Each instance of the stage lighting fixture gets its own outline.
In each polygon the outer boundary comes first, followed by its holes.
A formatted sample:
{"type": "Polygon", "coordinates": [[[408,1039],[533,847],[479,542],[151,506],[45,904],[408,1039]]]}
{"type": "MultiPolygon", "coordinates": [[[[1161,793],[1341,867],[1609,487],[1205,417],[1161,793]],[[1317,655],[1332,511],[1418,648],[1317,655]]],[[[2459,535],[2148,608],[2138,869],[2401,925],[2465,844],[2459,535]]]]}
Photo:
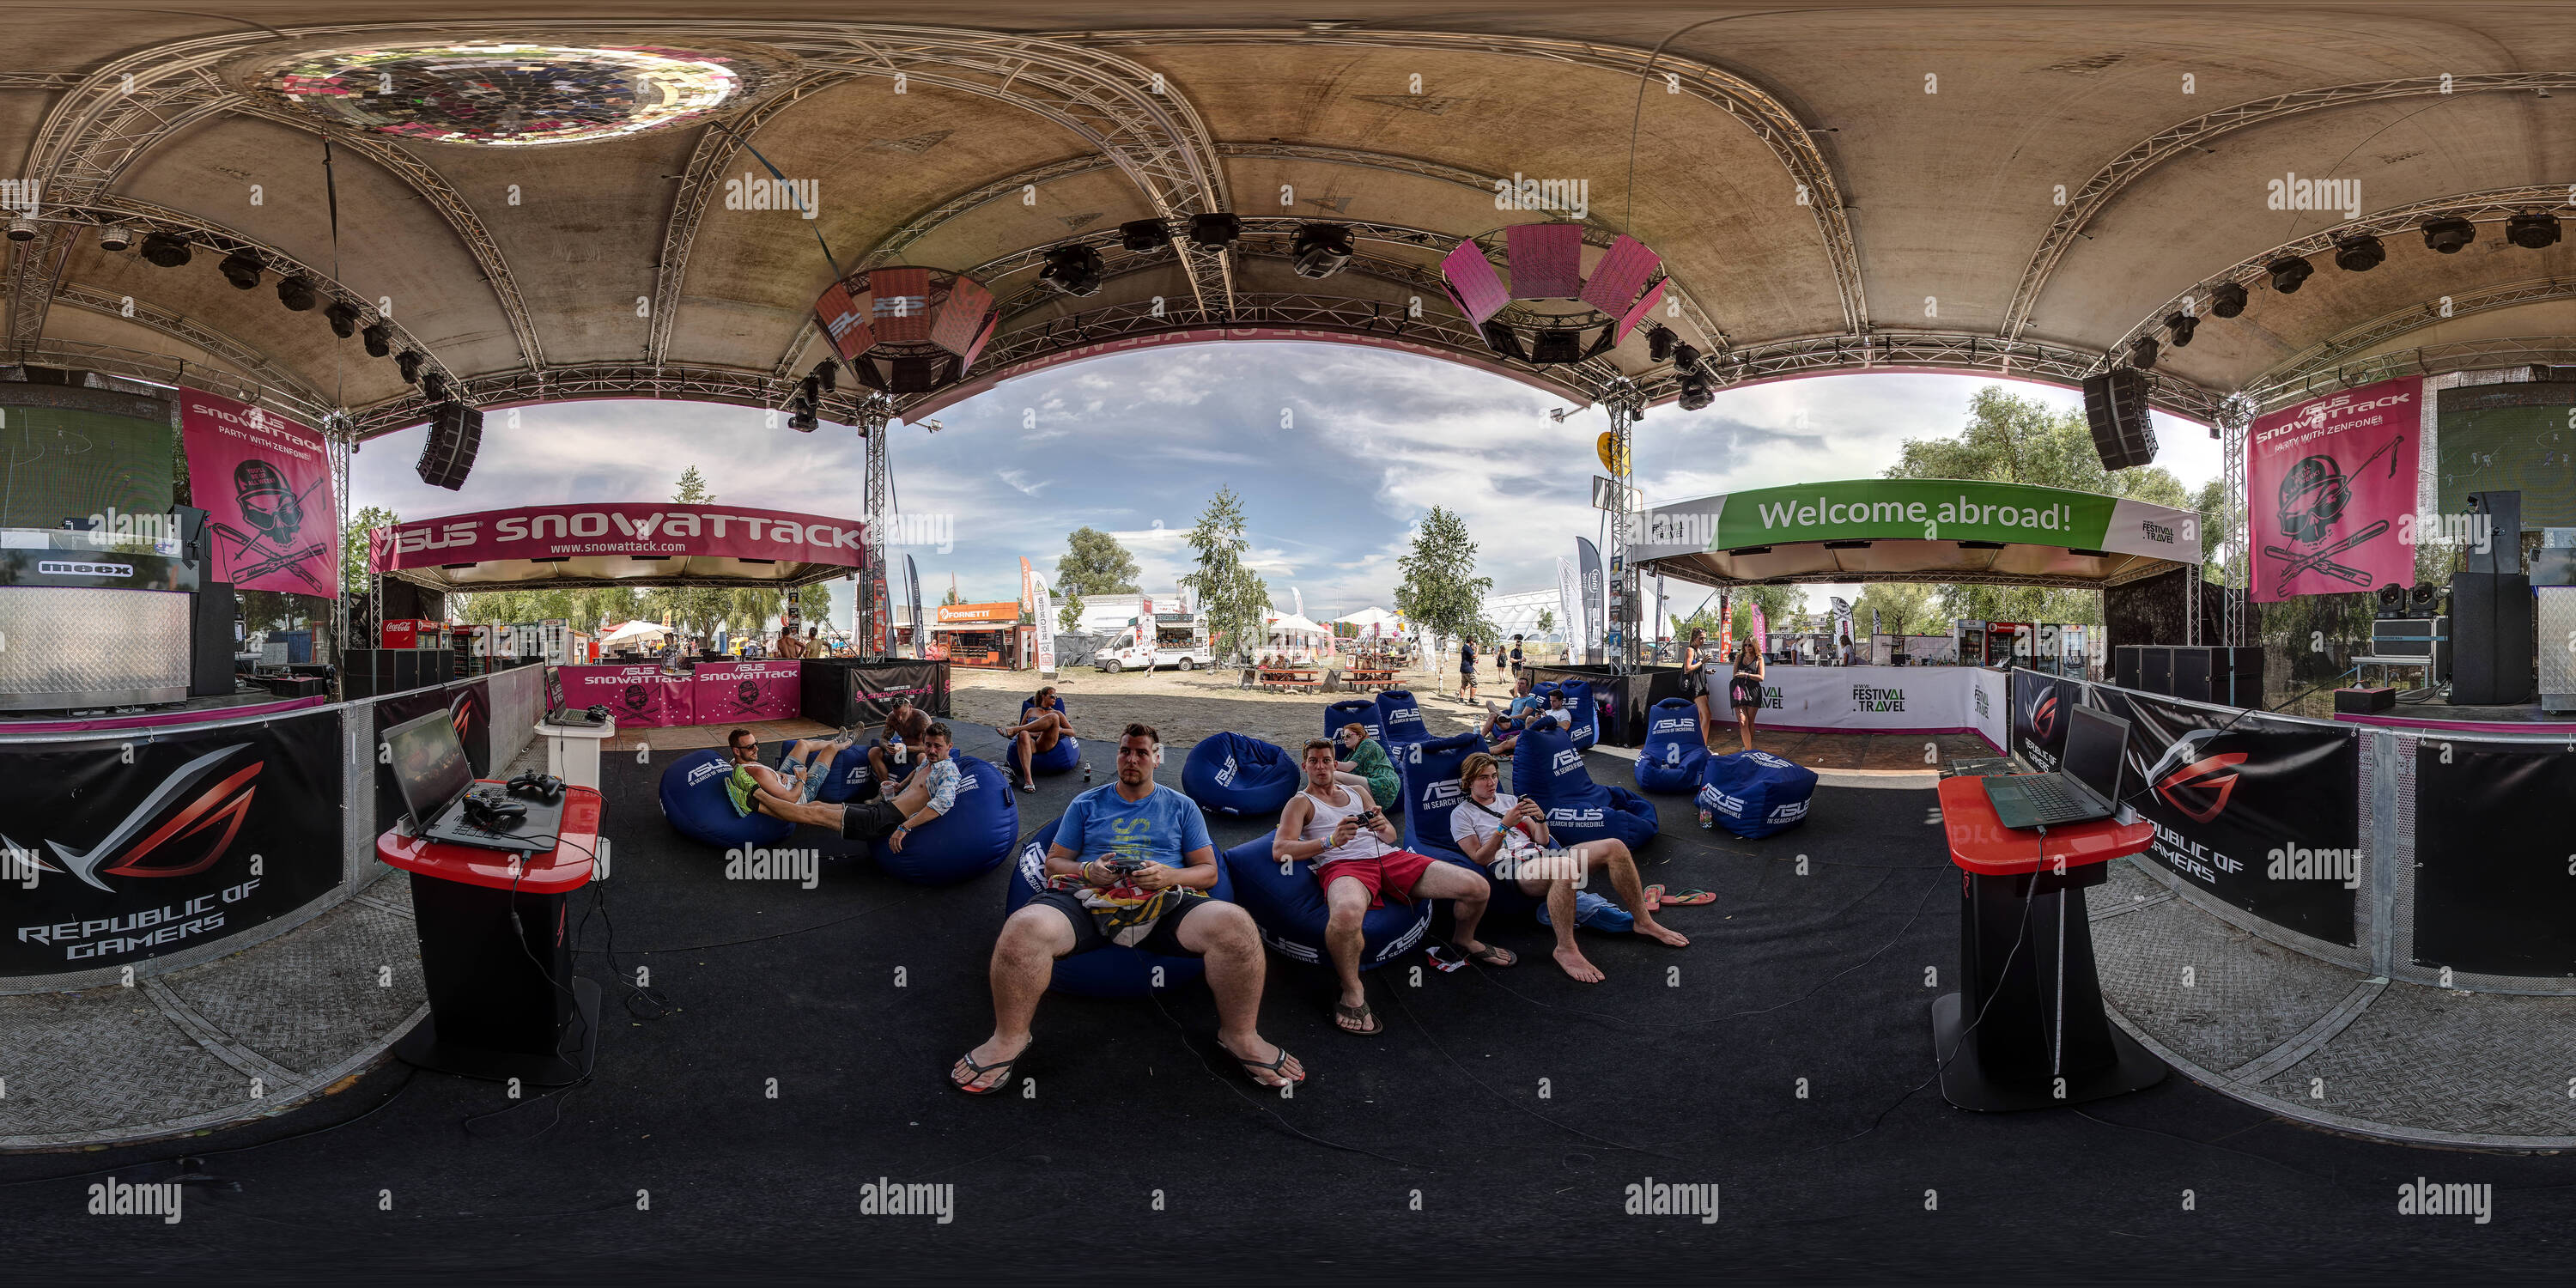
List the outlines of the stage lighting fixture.
{"type": "Polygon", "coordinates": [[[2475,225],[2466,218],[2449,217],[2428,219],[2420,227],[2427,247],[2439,253],[2453,254],[2473,242],[2476,235],[2475,225]]]}
{"type": "Polygon", "coordinates": [[[2377,616],[2382,619],[2403,618],[2408,594],[2406,587],[2396,582],[2390,582],[2379,587],[2375,593],[2377,604],[2377,616]]]}
{"type": "Polygon", "coordinates": [[[173,268],[186,265],[191,260],[191,250],[186,240],[168,233],[155,232],[146,236],[141,244],[140,253],[147,261],[164,268],[173,268]]]}
{"type": "Polygon", "coordinates": [[[2141,371],[2153,369],[2160,355],[2160,346],[2152,336],[2142,336],[2132,345],[2130,365],[2141,371]]]}
{"type": "Polygon", "coordinates": [[[424,361],[423,355],[417,351],[406,350],[396,358],[399,373],[405,382],[416,385],[420,382],[424,361]]]}
{"type": "Polygon", "coordinates": [[[1146,253],[1164,245],[1170,240],[1169,229],[1163,220],[1149,218],[1125,222],[1118,226],[1122,248],[1131,253],[1146,253]]]}
{"type": "Polygon", "coordinates": [[[366,352],[370,357],[385,358],[391,353],[391,335],[389,327],[381,321],[361,329],[360,335],[366,352]]]}
{"type": "Polygon", "coordinates": [[[1706,375],[1696,368],[1684,368],[1680,373],[1678,405],[1685,411],[1695,411],[1707,407],[1713,400],[1713,390],[1706,375]]]}
{"type": "Polygon", "coordinates": [[[333,332],[339,338],[349,338],[356,334],[359,311],[346,301],[336,300],[323,310],[333,332]]]}
{"type": "Polygon", "coordinates": [[[316,306],[318,300],[313,281],[298,275],[281,278],[277,285],[277,295],[282,305],[291,311],[309,311],[316,306]]]}
{"type": "Polygon", "coordinates": [[[799,383],[796,399],[806,411],[811,411],[819,404],[821,393],[821,378],[810,374],[799,383]]]}
{"type": "Polygon", "coordinates": [[[1661,363],[1671,360],[1678,342],[1678,336],[1669,329],[1659,326],[1652,326],[1648,333],[1650,362],[1661,363]]]}
{"type": "Polygon", "coordinates": [[[19,216],[11,219],[7,225],[6,236],[9,241],[22,242],[34,240],[41,230],[41,226],[37,220],[28,216],[19,216]]]}
{"type": "Polygon", "coordinates": [[[102,250],[113,252],[122,252],[131,248],[134,243],[133,233],[126,226],[112,224],[101,227],[99,235],[100,246],[102,250]]]}
{"type": "Polygon", "coordinates": [[[831,359],[827,358],[817,363],[809,373],[809,379],[819,383],[820,388],[827,393],[837,391],[837,364],[831,359]]]}
{"type": "Polygon", "coordinates": [[[2385,248],[2377,237],[2364,235],[2335,242],[2334,261],[2338,268],[2350,272],[2366,272],[2385,261],[2385,248]]]}
{"type": "Polygon", "coordinates": [[[1192,216],[1188,237],[1194,244],[1216,248],[1227,247],[1242,234],[1242,217],[1231,213],[1209,213],[1192,216]]]}
{"type": "Polygon", "coordinates": [[[2248,293],[2242,285],[2230,281],[2214,287],[2210,294],[2210,314],[2223,319],[2234,318],[2243,313],[2248,301],[2248,293]]]}
{"type": "Polygon", "coordinates": [[[1076,244],[1056,247],[1046,252],[1044,266],[1038,280],[1067,295],[1088,297],[1101,289],[1104,268],[1101,256],[1089,246],[1076,244]]]}
{"type": "Polygon", "coordinates": [[[2169,332],[2170,342],[2176,347],[2187,347],[2194,335],[2198,321],[2194,315],[2177,311],[2166,318],[2164,323],[2169,332]]]}
{"type": "Polygon", "coordinates": [[[1501,321],[1489,319],[1481,325],[1481,332],[1490,349],[1502,357],[1527,361],[1527,353],[1523,348],[1517,332],[1501,321]]]}
{"type": "Polygon", "coordinates": [[[2560,223],[2554,215],[2543,212],[2518,214],[2508,218],[2505,235],[2512,244],[2530,249],[2543,249],[2560,241],[2560,223]]]}
{"type": "Polygon", "coordinates": [[[447,378],[441,371],[429,370],[423,374],[420,384],[424,397],[429,401],[434,403],[446,401],[449,382],[447,378]]]}
{"type": "Polygon", "coordinates": [[[234,288],[248,291],[258,286],[262,279],[263,264],[256,254],[246,249],[232,251],[219,265],[219,271],[234,288]]]}
{"type": "Polygon", "coordinates": [[[2289,256],[2272,262],[2266,265],[2272,287],[2278,294],[2294,294],[2313,271],[2312,265],[2303,257],[2289,256]]]}
{"type": "Polygon", "coordinates": [[[819,420],[815,415],[809,411],[791,414],[788,423],[789,428],[796,431],[811,433],[819,428],[819,420]]]}
{"type": "Polygon", "coordinates": [[[1319,223],[1300,226],[1293,244],[1294,270],[1298,275],[1313,279],[1326,278],[1341,270],[1353,256],[1355,248],[1350,230],[1345,226],[1319,223]]]}

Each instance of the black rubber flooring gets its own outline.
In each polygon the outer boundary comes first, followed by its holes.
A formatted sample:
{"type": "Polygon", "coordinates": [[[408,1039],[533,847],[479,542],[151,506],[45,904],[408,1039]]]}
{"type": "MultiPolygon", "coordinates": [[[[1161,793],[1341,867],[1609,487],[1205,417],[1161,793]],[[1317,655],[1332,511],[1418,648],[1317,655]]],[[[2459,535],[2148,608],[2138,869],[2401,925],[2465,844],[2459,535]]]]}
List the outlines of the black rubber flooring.
{"type": "MultiPolygon", "coordinates": [[[[1316,1075],[1291,1101],[1255,1088],[1214,1050],[1212,1001],[1196,986],[1160,1003],[1049,999],[1038,1018],[1033,1097],[972,1101],[943,1088],[946,1065],[990,1029],[984,965],[1002,910],[1007,868],[956,888],[902,886],[858,858],[828,865],[819,888],[722,880],[720,860],[666,830],[652,797],[658,766],[612,757],[606,773],[617,875],[582,932],[581,969],[611,989],[596,1081],[513,1107],[496,1086],[384,1064],[345,1092],[280,1117],[182,1144],[0,1159],[0,1244],[17,1283],[125,1270],[344,1283],[359,1275],[677,1279],[1214,1279],[1826,1276],[2104,1279],[2394,1273],[2421,1266],[2491,1276],[2563,1272],[2576,1173],[2568,1160],[2398,1148],[2296,1128],[2184,1081],[2072,1110],[1989,1117],[1948,1108],[1931,1078],[1930,1002],[1956,984],[1957,894],[1928,791],[1821,789],[1804,827],[1757,843],[1696,829],[1687,799],[1663,800],[1664,833],[1645,854],[1653,881],[1718,890],[1718,904],[1670,913],[1691,949],[1586,934],[1586,951],[1612,978],[1587,988],[1556,972],[1534,923],[1487,927],[1524,959],[1511,970],[1412,973],[1418,954],[1368,977],[1388,1032],[1363,1039],[1333,1029],[1328,974],[1273,958],[1262,1026],[1316,1075]],[[85,1215],[91,1168],[131,1183],[197,1172],[182,1222],[85,1215]],[[2397,1215],[2399,1185],[2416,1180],[2494,1185],[2493,1219],[2397,1215]],[[1625,1215],[1628,1186],[1651,1182],[1718,1184],[1720,1219],[1625,1215]],[[953,1217],[861,1215],[863,1187],[876,1181],[954,1185],[953,1217]],[[641,967],[672,1009],[651,1021],[619,985],[641,967]]],[[[1021,802],[1023,833],[1061,811],[1079,783],[1058,777],[1021,802]]],[[[1594,756],[1595,777],[1625,782],[1625,762],[1594,756]]],[[[1217,819],[1221,847],[1260,829],[1217,819]]]]}

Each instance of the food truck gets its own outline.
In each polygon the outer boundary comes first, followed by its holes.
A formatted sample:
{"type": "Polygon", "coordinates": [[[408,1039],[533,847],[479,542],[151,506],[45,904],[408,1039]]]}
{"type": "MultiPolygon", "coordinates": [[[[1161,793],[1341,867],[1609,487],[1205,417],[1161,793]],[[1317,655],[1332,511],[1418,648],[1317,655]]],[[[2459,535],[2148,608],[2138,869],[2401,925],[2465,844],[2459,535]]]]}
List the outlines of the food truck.
{"type": "Polygon", "coordinates": [[[1126,669],[1153,669],[1169,666],[1185,671],[1213,664],[1208,626],[1203,613],[1156,613],[1149,618],[1137,616],[1094,653],[1094,665],[1102,671],[1116,673],[1126,669]]]}

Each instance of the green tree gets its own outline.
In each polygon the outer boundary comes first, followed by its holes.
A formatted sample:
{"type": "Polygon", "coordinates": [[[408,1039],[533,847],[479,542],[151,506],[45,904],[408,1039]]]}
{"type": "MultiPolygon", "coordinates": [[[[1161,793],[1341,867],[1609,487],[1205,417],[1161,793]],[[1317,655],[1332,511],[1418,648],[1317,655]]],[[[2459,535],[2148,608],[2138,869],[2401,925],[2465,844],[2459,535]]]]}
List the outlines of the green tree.
{"type": "Polygon", "coordinates": [[[1805,613],[1806,593],[1803,587],[1792,585],[1752,585],[1734,587],[1731,591],[1731,626],[1736,639],[1751,638],[1754,607],[1761,607],[1767,630],[1774,632],[1792,630],[1795,619],[1805,613]]]}
{"type": "Polygon", "coordinates": [[[1941,617],[1933,587],[1920,583],[1881,582],[1865,586],[1853,609],[1854,634],[1856,642],[1864,643],[1871,632],[1872,615],[1876,614],[1879,631],[1890,634],[1945,635],[1950,633],[1950,624],[1941,617]]]}
{"type": "MultiPolygon", "coordinates": [[[[716,625],[736,619],[738,606],[734,589],[698,586],[656,588],[643,593],[636,615],[659,618],[667,614],[669,621],[686,633],[704,638],[711,637],[716,625]]],[[[676,480],[673,502],[687,504],[712,504],[716,499],[696,465],[690,463],[676,480]]]]}
{"type": "Polygon", "coordinates": [[[390,527],[399,523],[399,516],[391,510],[369,505],[354,514],[342,534],[341,557],[342,590],[344,594],[362,596],[366,594],[368,582],[369,533],[379,528],[390,527]]]}
{"type": "Polygon", "coordinates": [[[801,589],[801,608],[803,620],[812,625],[823,625],[829,622],[833,599],[828,583],[813,583],[801,589]]]}
{"type": "Polygon", "coordinates": [[[1068,533],[1068,551],[1057,561],[1055,591],[1064,601],[1057,620],[1061,629],[1070,633],[1078,628],[1085,599],[1095,595],[1140,593],[1135,578],[1141,573],[1135,558],[1111,535],[1086,525],[1068,533]]]}
{"type": "Polygon", "coordinates": [[[1244,535],[1245,521],[1239,498],[1228,488],[1220,488],[1184,540],[1197,553],[1197,571],[1180,577],[1181,586],[1196,593],[1209,627],[1212,642],[1223,640],[1222,646],[1247,655],[1266,635],[1265,615],[1272,605],[1267,587],[1260,577],[1243,563],[1242,557],[1251,544],[1244,535]]]}
{"type": "MultiPolygon", "coordinates": [[[[1906,440],[1898,463],[1887,469],[1885,477],[2008,482],[2083,491],[2199,511],[2204,555],[2217,554],[2223,533],[2218,531],[2220,491],[2214,482],[2194,496],[2168,471],[2155,465],[2111,472],[2103,468],[2080,409],[2059,410],[1996,386],[1985,386],[1970,399],[1967,423],[1955,438],[1906,440]]],[[[2097,590],[1952,584],[1935,587],[1936,619],[2004,620],[2096,625],[2102,622],[2100,594],[2097,590]]],[[[2215,574],[2216,566],[2205,566],[2205,575],[2215,574]]]]}
{"type": "Polygon", "coordinates": [[[1493,627],[1482,616],[1483,599],[1492,586],[1492,579],[1474,576],[1478,546],[1457,514],[1435,505],[1418,524],[1410,552],[1398,561],[1402,579],[1394,595],[1395,607],[1411,627],[1441,640],[1490,635],[1493,627]]]}
{"type": "Polygon", "coordinates": [[[944,593],[941,602],[941,606],[955,605],[965,602],[954,584],[944,593]]]}
{"type": "Polygon", "coordinates": [[[1536,633],[1543,636],[1554,632],[1556,625],[1556,618],[1553,610],[1542,608],[1538,614],[1535,621],[1536,633]]]}

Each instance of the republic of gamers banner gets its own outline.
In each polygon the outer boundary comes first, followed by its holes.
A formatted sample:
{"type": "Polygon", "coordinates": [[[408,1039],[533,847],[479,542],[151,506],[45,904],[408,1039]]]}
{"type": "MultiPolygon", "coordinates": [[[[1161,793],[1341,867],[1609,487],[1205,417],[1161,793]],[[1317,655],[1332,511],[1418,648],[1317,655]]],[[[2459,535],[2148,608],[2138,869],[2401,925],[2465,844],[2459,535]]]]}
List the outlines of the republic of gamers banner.
{"type": "Polygon", "coordinates": [[[197,389],[181,389],[182,434],[189,467],[191,499],[207,514],[208,578],[243,589],[337,597],[340,565],[337,509],[326,443],[318,432],[260,408],[197,389]]]}
{"type": "Polygon", "coordinates": [[[2424,379],[2408,376],[2305,402],[2257,419],[2247,442],[2247,493],[2251,542],[2255,551],[2251,599],[2271,603],[2302,595],[2367,591],[2392,582],[2409,586],[2416,581],[2414,548],[2399,529],[2416,510],[2424,379]]]}

